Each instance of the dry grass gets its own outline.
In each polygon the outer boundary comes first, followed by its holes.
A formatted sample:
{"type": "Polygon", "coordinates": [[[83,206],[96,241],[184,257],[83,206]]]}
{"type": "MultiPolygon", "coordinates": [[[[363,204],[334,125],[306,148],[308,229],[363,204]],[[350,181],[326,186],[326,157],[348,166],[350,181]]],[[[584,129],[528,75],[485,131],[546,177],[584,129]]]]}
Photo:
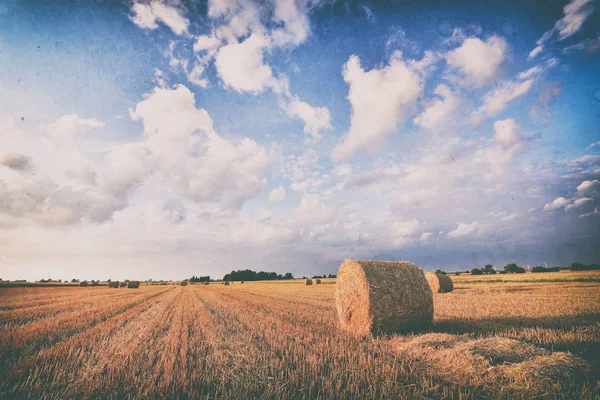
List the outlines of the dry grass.
{"type": "MultiPolygon", "coordinates": [[[[454,293],[434,294],[435,312],[433,329],[425,334],[386,336],[375,339],[357,339],[339,330],[334,300],[335,285],[272,284],[247,282],[243,285],[140,286],[138,290],[114,291],[101,287],[0,288],[0,398],[336,398],[598,398],[600,346],[600,282],[537,282],[538,273],[518,276],[530,282],[496,283],[466,283],[467,277],[456,277],[454,293]]],[[[564,279],[600,278],[600,273],[563,274],[564,279]]]]}

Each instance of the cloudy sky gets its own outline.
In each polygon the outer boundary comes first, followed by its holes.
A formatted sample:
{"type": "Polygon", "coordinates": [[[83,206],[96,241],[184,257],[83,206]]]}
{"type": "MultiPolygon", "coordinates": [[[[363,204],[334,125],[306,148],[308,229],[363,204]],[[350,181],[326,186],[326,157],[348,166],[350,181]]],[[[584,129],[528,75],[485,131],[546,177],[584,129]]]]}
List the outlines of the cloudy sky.
{"type": "Polygon", "coordinates": [[[509,262],[531,265],[600,261],[600,15],[595,0],[550,1],[541,8],[528,1],[414,2],[391,0],[349,2],[328,0],[164,0],[112,2],[108,0],[48,1],[7,0],[0,2],[0,278],[175,279],[207,274],[217,277],[233,269],[255,269],[307,275],[335,272],[344,258],[407,259],[426,269],[464,270],[490,263],[500,267],[509,262]]]}

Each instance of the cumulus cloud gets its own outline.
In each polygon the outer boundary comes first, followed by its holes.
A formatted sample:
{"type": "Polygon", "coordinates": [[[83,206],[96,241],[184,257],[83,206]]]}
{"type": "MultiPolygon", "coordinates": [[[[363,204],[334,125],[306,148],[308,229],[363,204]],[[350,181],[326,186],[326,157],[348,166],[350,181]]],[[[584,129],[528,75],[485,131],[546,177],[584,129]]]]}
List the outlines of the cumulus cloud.
{"type": "Polygon", "coordinates": [[[598,189],[600,189],[600,181],[596,179],[594,180],[586,180],[581,183],[577,188],[577,191],[582,193],[586,193],[586,192],[598,189]]]}
{"type": "Polygon", "coordinates": [[[269,195],[269,201],[273,203],[278,203],[282,202],[285,198],[286,193],[285,189],[281,186],[279,186],[279,187],[272,190],[269,195]]]}
{"type": "Polygon", "coordinates": [[[263,52],[271,46],[271,42],[269,38],[255,33],[240,43],[234,42],[220,48],[215,58],[215,66],[219,76],[227,87],[240,92],[260,93],[266,89],[275,87],[276,81],[269,66],[264,63],[263,56],[263,52]]]}
{"type": "Polygon", "coordinates": [[[365,71],[361,65],[359,57],[354,55],[349,58],[343,69],[344,80],[349,84],[349,92],[348,96],[352,109],[351,125],[349,130],[342,140],[333,150],[332,157],[336,162],[343,161],[361,148],[375,146],[381,143],[383,139],[394,131],[398,125],[414,112],[417,101],[423,92],[424,78],[422,70],[413,63],[404,60],[400,52],[395,52],[390,58],[386,66],[365,71]]]}
{"type": "Polygon", "coordinates": [[[473,221],[472,223],[458,223],[458,227],[454,230],[450,231],[447,235],[448,237],[455,238],[466,236],[470,235],[477,232],[482,229],[482,225],[477,221],[473,221]]]}
{"type": "Polygon", "coordinates": [[[298,118],[304,121],[304,132],[309,135],[315,140],[321,139],[321,131],[332,129],[329,110],[325,107],[314,107],[307,103],[296,98],[289,103],[285,108],[288,114],[293,117],[298,118]]]}
{"type": "Polygon", "coordinates": [[[423,112],[417,115],[414,119],[414,123],[429,131],[433,131],[438,129],[441,127],[448,127],[448,123],[452,124],[453,121],[448,121],[448,118],[452,116],[457,110],[460,104],[460,98],[452,92],[452,91],[446,84],[440,84],[435,88],[434,93],[439,98],[434,98],[423,112]]]}
{"type": "Polygon", "coordinates": [[[564,207],[569,204],[569,200],[568,200],[563,197],[557,197],[551,202],[544,205],[543,210],[546,211],[551,211],[559,209],[564,207]]]}
{"type": "Polygon", "coordinates": [[[494,124],[494,144],[477,150],[474,158],[475,162],[482,164],[487,164],[490,169],[490,173],[486,177],[500,176],[505,173],[507,169],[511,166],[511,162],[522,149],[522,143],[523,139],[520,127],[513,118],[509,119],[496,121],[494,124]]]}
{"type": "Polygon", "coordinates": [[[158,20],[167,26],[177,35],[181,35],[188,32],[189,21],[184,17],[179,9],[166,4],[159,0],[154,0],[148,3],[135,2],[132,7],[133,16],[130,16],[131,21],[141,28],[153,30],[158,28],[158,20]]]}
{"type": "Polygon", "coordinates": [[[592,199],[590,198],[584,197],[586,198],[580,198],[575,200],[570,204],[566,205],[565,210],[566,211],[568,211],[572,209],[577,208],[587,203],[592,201],[592,199]]]}
{"type": "Polygon", "coordinates": [[[272,158],[270,152],[249,138],[231,141],[219,137],[212,129],[212,120],[206,110],[196,107],[194,94],[182,84],[173,89],[156,88],[130,112],[132,119],[142,121],[146,138],[144,145],[150,152],[155,173],[157,173],[183,195],[197,202],[217,202],[226,207],[238,208],[248,199],[256,195],[266,183],[262,174],[272,158]]]}
{"type": "Polygon", "coordinates": [[[501,65],[507,57],[508,50],[508,46],[505,40],[495,35],[484,41],[478,38],[472,37],[466,38],[459,47],[446,53],[445,58],[449,66],[459,71],[464,77],[467,83],[476,87],[480,87],[496,79],[501,65]]]}

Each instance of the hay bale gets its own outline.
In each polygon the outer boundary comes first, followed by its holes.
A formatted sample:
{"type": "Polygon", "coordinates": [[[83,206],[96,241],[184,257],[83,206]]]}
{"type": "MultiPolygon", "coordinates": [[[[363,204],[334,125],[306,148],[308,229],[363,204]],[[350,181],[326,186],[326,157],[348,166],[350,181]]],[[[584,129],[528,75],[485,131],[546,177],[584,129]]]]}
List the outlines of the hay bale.
{"type": "Polygon", "coordinates": [[[230,282],[229,281],[225,281],[224,284],[225,286],[229,286],[230,284],[230,282]]]}
{"type": "Polygon", "coordinates": [[[183,286],[187,286],[188,282],[186,281],[181,281],[180,285],[183,286]]]}
{"type": "Polygon", "coordinates": [[[88,282],[86,281],[82,281],[81,283],[80,281],[80,286],[82,287],[86,287],[88,286],[88,282]]]}
{"type": "Polygon", "coordinates": [[[127,286],[127,282],[121,282],[120,285],[121,289],[123,287],[125,287],[127,286]]]}
{"type": "Polygon", "coordinates": [[[99,286],[99,282],[95,281],[92,281],[92,286],[99,286]]]}
{"type": "Polygon", "coordinates": [[[346,260],[341,266],[337,274],[336,291],[336,305],[341,326],[345,330],[358,336],[399,332],[427,327],[432,323],[433,315],[433,296],[422,271],[414,264],[406,261],[396,262],[346,260]]]}
{"type": "Polygon", "coordinates": [[[321,284],[321,279],[316,279],[315,282],[317,285],[320,284],[321,284]]]}
{"type": "Polygon", "coordinates": [[[120,286],[118,281],[114,282],[108,282],[108,288],[119,288],[119,286],[120,286]]]}
{"type": "Polygon", "coordinates": [[[202,284],[206,285],[209,285],[209,282],[205,282],[202,284]]]}
{"type": "Polygon", "coordinates": [[[244,281],[241,281],[240,284],[244,284],[244,281]]]}
{"type": "Polygon", "coordinates": [[[130,288],[139,288],[140,284],[139,281],[129,281],[127,287],[130,288]]]}
{"type": "Polygon", "coordinates": [[[305,281],[305,285],[311,285],[313,284],[312,279],[306,279],[305,281]]]}
{"type": "Polygon", "coordinates": [[[450,277],[442,274],[437,274],[433,272],[425,272],[425,277],[433,293],[447,293],[453,291],[453,283],[450,277]]]}

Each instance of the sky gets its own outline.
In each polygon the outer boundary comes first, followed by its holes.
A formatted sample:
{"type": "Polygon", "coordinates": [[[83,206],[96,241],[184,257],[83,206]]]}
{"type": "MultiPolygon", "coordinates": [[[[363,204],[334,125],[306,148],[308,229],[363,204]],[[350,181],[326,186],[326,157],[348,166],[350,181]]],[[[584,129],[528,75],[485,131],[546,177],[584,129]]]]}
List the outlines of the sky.
{"type": "Polygon", "coordinates": [[[336,272],[343,259],[411,260],[425,270],[468,270],[490,263],[499,268],[512,261],[525,266],[600,262],[600,14],[595,0],[532,2],[467,1],[451,4],[445,1],[222,0],[44,1],[8,0],[0,1],[0,279],[181,279],[200,274],[217,278],[234,269],[266,270],[303,276],[336,272]]]}

